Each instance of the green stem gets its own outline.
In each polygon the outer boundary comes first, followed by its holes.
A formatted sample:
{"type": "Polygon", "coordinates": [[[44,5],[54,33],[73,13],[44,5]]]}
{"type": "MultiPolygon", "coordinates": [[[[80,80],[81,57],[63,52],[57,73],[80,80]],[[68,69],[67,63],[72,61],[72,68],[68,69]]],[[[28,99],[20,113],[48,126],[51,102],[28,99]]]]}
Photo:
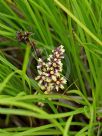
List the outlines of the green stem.
{"type": "Polygon", "coordinates": [[[24,87],[25,92],[26,91],[25,78],[26,73],[29,60],[30,50],[31,52],[31,47],[29,43],[27,43],[26,50],[25,54],[24,59],[22,70],[22,79],[24,87]]]}

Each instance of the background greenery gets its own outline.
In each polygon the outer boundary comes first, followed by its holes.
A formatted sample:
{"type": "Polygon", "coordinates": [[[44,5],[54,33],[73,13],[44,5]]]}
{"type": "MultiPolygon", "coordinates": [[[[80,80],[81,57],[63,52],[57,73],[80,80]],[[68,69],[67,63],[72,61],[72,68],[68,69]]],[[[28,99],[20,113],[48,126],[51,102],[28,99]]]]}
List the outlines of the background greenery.
{"type": "Polygon", "coordinates": [[[56,136],[60,135],[67,136],[101,136],[102,126],[101,122],[102,112],[102,4],[102,0],[12,0],[0,0],[0,128],[0,136],[22,136],[47,135],[56,136]],[[53,48],[60,44],[64,45],[66,51],[65,56],[63,73],[66,77],[68,79],[68,83],[64,91],[62,92],[46,95],[40,90],[37,84],[34,80],[36,74],[36,60],[34,52],[34,49],[23,43],[19,43],[16,37],[17,31],[21,31],[20,30],[33,32],[31,38],[36,43],[36,48],[42,51],[42,55],[46,58],[53,48]],[[36,104],[39,102],[45,103],[45,107],[41,107],[36,104]],[[49,98],[54,98],[50,101],[49,98]]]}

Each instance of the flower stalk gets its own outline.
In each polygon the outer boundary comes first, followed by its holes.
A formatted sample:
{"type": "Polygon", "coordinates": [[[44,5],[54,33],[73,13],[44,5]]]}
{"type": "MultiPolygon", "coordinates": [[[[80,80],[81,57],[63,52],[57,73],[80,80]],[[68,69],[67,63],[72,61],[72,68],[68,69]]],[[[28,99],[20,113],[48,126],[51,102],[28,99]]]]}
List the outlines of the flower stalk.
{"type": "Polygon", "coordinates": [[[65,85],[67,81],[66,80],[64,76],[62,76],[62,67],[63,65],[61,61],[64,57],[64,53],[65,51],[62,45],[61,45],[58,47],[54,50],[53,50],[51,55],[49,55],[49,56],[46,63],[40,58],[38,60],[38,64],[37,68],[38,72],[38,76],[34,79],[38,81],[38,84],[41,89],[45,91],[43,92],[46,94],[48,94],[55,90],[55,91],[59,91],[60,89],[64,89],[64,83],[65,85]]]}

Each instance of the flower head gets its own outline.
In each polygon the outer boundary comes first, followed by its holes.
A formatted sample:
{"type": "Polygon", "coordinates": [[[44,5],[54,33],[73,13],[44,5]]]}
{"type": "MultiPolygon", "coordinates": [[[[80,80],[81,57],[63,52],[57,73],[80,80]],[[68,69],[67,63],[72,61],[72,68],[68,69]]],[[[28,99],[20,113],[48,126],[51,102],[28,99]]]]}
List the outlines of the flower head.
{"type": "Polygon", "coordinates": [[[66,79],[61,75],[62,69],[63,64],[62,63],[61,61],[64,57],[64,53],[65,51],[62,45],[61,45],[58,47],[54,50],[53,50],[51,55],[49,55],[49,56],[46,63],[40,58],[39,57],[37,69],[38,70],[38,74],[40,74],[34,79],[37,80],[39,85],[41,89],[45,91],[45,94],[49,94],[50,93],[54,90],[59,91],[59,89],[64,89],[64,84],[66,84],[66,79]]]}

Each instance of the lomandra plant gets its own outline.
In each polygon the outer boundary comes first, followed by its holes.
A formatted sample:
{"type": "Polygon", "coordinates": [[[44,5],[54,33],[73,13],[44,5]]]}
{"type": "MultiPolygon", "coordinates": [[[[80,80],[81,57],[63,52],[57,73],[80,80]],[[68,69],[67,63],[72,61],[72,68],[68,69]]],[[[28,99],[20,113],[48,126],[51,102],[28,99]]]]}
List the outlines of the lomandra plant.
{"type": "Polygon", "coordinates": [[[102,84],[102,4],[102,0],[0,0],[0,129],[0,136],[9,136],[13,135],[18,136],[32,136],[36,135],[41,136],[41,135],[60,136],[102,136],[102,90],[101,92],[102,84]],[[36,57],[35,46],[37,50],[42,50],[40,57],[36,57]],[[44,103],[43,107],[38,106],[38,102],[44,103]],[[49,59],[43,61],[42,56],[49,59]],[[61,44],[64,46],[55,46],[61,44]],[[19,37],[15,37],[17,33],[19,37]],[[25,37],[29,35],[29,39],[25,37]],[[64,51],[65,49],[65,54],[63,57],[64,51]],[[54,49],[52,53],[50,52],[54,49]]]}

